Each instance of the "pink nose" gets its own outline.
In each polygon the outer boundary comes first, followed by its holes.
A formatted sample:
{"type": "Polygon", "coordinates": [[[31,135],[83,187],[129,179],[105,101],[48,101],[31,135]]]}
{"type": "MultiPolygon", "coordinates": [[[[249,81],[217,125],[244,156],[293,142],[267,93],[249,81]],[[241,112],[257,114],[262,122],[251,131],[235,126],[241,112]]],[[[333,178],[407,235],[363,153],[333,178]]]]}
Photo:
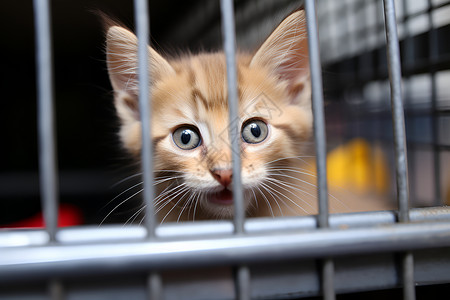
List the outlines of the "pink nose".
{"type": "Polygon", "coordinates": [[[211,170],[211,173],[213,176],[222,186],[227,187],[231,184],[232,180],[232,170],[230,169],[214,169],[216,170],[211,170]]]}

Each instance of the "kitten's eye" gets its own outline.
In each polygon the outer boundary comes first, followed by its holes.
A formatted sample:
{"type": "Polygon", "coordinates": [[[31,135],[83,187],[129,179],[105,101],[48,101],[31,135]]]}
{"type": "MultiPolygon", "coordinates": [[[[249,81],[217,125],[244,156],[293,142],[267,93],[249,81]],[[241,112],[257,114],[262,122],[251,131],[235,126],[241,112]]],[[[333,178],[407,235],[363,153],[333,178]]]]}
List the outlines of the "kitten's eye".
{"type": "Polygon", "coordinates": [[[244,123],[242,131],[242,136],[245,142],[253,144],[259,143],[265,140],[268,134],[268,129],[267,124],[260,120],[254,119],[253,119],[244,123]]]}
{"type": "Polygon", "coordinates": [[[173,139],[173,140],[178,147],[184,150],[190,150],[195,148],[199,146],[201,141],[200,136],[197,129],[193,127],[189,127],[183,126],[185,127],[180,127],[174,131],[172,135],[173,139]]]}

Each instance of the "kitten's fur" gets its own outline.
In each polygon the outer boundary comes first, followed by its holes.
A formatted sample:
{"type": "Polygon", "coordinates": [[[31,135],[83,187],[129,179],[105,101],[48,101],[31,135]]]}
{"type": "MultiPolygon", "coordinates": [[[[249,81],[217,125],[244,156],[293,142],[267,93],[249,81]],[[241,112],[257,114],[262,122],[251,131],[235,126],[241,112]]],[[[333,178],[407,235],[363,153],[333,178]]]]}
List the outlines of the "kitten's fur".
{"type": "MultiPolygon", "coordinates": [[[[168,61],[149,46],[153,113],[152,124],[152,138],[155,151],[154,159],[157,189],[156,207],[160,221],[227,218],[233,216],[233,207],[229,192],[231,176],[231,157],[227,97],[226,64],[223,52],[188,55],[168,61]],[[181,125],[193,130],[197,129],[201,137],[201,145],[191,150],[183,150],[174,143],[173,134],[181,125]]],[[[305,17],[304,10],[299,10],[288,16],[253,55],[245,53],[237,53],[239,108],[239,129],[249,120],[263,121],[268,126],[268,135],[262,142],[251,144],[241,139],[242,149],[242,180],[245,191],[245,205],[248,216],[293,215],[316,213],[314,177],[302,169],[303,145],[309,140],[312,130],[311,95],[305,17]]],[[[110,79],[115,92],[115,106],[121,122],[120,137],[125,148],[139,160],[141,149],[141,136],[138,106],[137,57],[137,38],[133,33],[119,26],[111,26],[107,31],[107,60],[110,79]]],[[[330,207],[342,205],[337,202],[330,207]]]]}

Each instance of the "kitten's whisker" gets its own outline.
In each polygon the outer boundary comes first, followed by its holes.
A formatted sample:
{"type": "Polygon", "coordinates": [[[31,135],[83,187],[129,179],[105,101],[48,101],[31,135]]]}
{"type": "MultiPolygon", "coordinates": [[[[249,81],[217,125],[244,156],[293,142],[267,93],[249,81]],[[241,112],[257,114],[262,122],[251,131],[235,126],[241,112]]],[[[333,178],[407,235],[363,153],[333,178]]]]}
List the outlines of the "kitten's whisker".
{"type": "Polygon", "coordinates": [[[256,196],[253,189],[255,188],[250,188],[248,191],[247,195],[245,197],[249,198],[249,213],[250,215],[257,211],[258,205],[258,201],[256,201],[256,196]],[[253,197],[252,199],[252,195],[253,193],[253,197]]]}
{"type": "Polygon", "coordinates": [[[165,188],[153,201],[155,206],[156,206],[162,201],[161,199],[167,195],[169,193],[171,193],[185,186],[186,184],[184,183],[179,185],[178,185],[174,187],[173,188],[173,184],[170,185],[165,188]]]}
{"type": "Polygon", "coordinates": [[[175,173],[185,174],[187,172],[183,171],[176,170],[164,169],[155,169],[154,172],[156,173],[160,172],[175,173]]]}
{"type": "Polygon", "coordinates": [[[299,178],[291,176],[286,174],[280,173],[269,173],[272,177],[275,176],[280,176],[292,179],[303,183],[313,187],[316,189],[317,189],[317,185],[314,184],[299,178]]]}
{"type": "Polygon", "coordinates": [[[102,207],[102,209],[106,208],[108,205],[125,193],[129,191],[138,186],[144,184],[141,182],[138,183],[128,188],[120,193],[107,203],[102,207]]]}
{"type": "Polygon", "coordinates": [[[310,174],[315,175],[314,173],[310,172],[311,170],[303,168],[296,166],[278,165],[275,165],[271,166],[265,166],[265,168],[270,169],[284,168],[289,169],[298,170],[306,172],[310,174]]]}
{"type": "MultiPolygon", "coordinates": [[[[139,182],[139,183],[133,185],[120,193],[107,203],[104,205],[102,209],[106,208],[107,206],[113,202],[118,198],[129,191],[143,184],[143,182],[139,182]]],[[[176,177],[171,177],[159,180],[154,181],[154,185],[157,185],[167,181],[179,178],[180,176],[176,177]]],[[[131,175],[115,184],[114,186],[116,186],[132,178],[143,174],[141,173],[136,173],[138,174],[131,175]]],[[[101,224],[103,223],[108,216],[104,218],[101,224]]],[[[133,197],[137,194],[134,194],[130,197],[133,197]]],[[[125,201],[129,200],[131,198],[127,198],[125,201]]],[[[119,206],[123,204],[123,202],[122,202],[119,206]]],[[[116,205],[116,207],[114,210],[118,207],[116,205]]],[[[112,212],[113,211],[109,212],[112,213],[112,212]]]]}
{"type": "Polygon", "coordinates": [[[133,223],[138,216],[146,207],[146,205],[144,205],[140,208],[129,218],[127,220],[123,225],[123,227],[129,223],[133,223]]]}
{"type": "Polygon", "coordinates": [[[141,172],[128,176],[125,178],[112,185],[110,188],[113,188],[123,183],[124,182],[129,180],[138,176],[140,176],[144,173],[141,172]]]}
{"type": "MultiPolygon", "coordinates": [[[[143,172],[140,172],[136,173],[126,177],[125,178],[120,180],[116,183],[111,186],[111,188],[113,188],[127,181],[136,177],[144,175],[143,174],[143,172]]],[[[168,172],[179,173],[183,174],[186,173],[182,171],[168,170],[154,170],[155,173],[160,172],[168,172]]]]}
{"type": "Polygon", "coordinates": [[[176,181],[175,180],[182,178],[182,176],[172,176],[168,177],[158,177],[157,180],[155,180],[154,184],[155,186],[168,181],[172,180],[176,181]]]}
{"type": "Polygon", "coordinates": [[[301,160],[303,162],[308,163],[302,158],[312,158],[316,156],[307,156],[301,155],[299,156],[294,156],[279,158],[265,163],[264,165],[267,165],[284,160],[293,159],[301,160]]]}
{"type": "Polygon", "coordinates": [[[285,181],[275,178],[272,178],[274,177],[266,179],[276,184],[282,185],[284,186],[292,189],[307,195],[313,197],[311,198],[317,199],[317,195],[316,194],[312,194],[308,192],[301,188],[297,185],[296,184],[285,181]]]}
{"type": "MultiPolygon", "coordinates": [[[[293,183],[274,178],[276,176],[281,176],[288,177],[292,179],[300,181],[309,185],[313,187],[317,190],[317,185],[308,182],[295,177],[289,176],[285,174],[277,173],[273,173],[271,177],[267,177],[274,180],[278,180],[278,181],[291,186],[291,188],[295,189],[301,192],[313,197],[317,199],[317,195],[313,195],[309,193],[302,189],[301,189],[296,188],[299,187],[293,183]]],[[[332,194],[328,193],[329,197],[335,200],[348,210],[348,207],[344,202],[340,200],[332,194]]]]}
{"type": "Polygon", "coordinates": [[[193,222],[195,222],[196,211],[197,209],[198,204],[201,200],[202,193],[201,192],[197,192],[197,195],[195,201],[193,216],[193,222]]]}
{"type": "Polygon", "coordinates": [[[266,203],[267,203],[268,207],[270,210],[272,217],[274,217],[275,216],[272,208],[270,204],[270,202],[264,194],[259,187],[256,186],[256,188],[263,197],[264,198],[266,203]]]}
{"type": "Polygon", "coordinates": [[[144,214],[139,223],[139,225],[140,227],[145,219],[145,214],[144,214]]]}
{"type": "MultiPolygon", "coordinates": [[[[277,190],[276,188],[272,187],[268,184],[263,184],[265,185],[267,189],[271,189],[271,190],[279,195],[274,194],[285,206],[295,214],[298,213],[282,198],[285,198],[302,210],[303,212],[307,213],[305,209],[297,204],[297,203],[288,197],[284,194],[277,190]]],[[[301,199],[302,201],[304,200],[302,199],[301,199]]]]}
{"type": "Polygon", "coordinates": [[[253,194],[254,200],[255,201],[251,201],[252,205],[255,205],[257,210],[259,207],[256,195],[254,189],[255,188],[252,188],[250,189],[253,194]]]}
{"type": "Polygon", "coordinates": [[[193,220],[194,222],[195,214],[195,207],[197,204],[197,202],[200,192],[195,190],[193,191],[191,191],[191,195],[190,200],[191,204],[189,205],[189,209],[187,219],[188,221],[191,215],[191,212],[194,208],[193,216],[193,220]]]}
{"type": "MultiPolygon", "coordinates": [[[[190,202],[191,204],[192,199],[194,194],[192,193],[190,193],[190,195],[188,199],[186,200],[185,201],[179,215],[177,219],[177,222],[179,222],[183,213],[188,206],[191,207],[190,202]]],[[[188,217],[189,219],[189,215],[188,213],[188,217]]],[[[190,192],[186,193],[187,194],[190,192]]]]}
{"type": "MultiPolygon", "coordinates": [[[[158,204],[154,204],[159,206],[156,211],[156,213],[160,212],[164,207],[174,199],[180,195],[180,194],[184,193],[189,190],[189,187],[183,186],[175,195],[171,195],[167,197],[160,199],[158,204]]],[[[179,203],[179,199],[176,204],[174,207],[179,203]]],[[[174,190],[177,188],[178,188],[177,186],[174,190]]],[[[172,207],[171,211],[173,209],[172,207]]]]}
{"type": "MultiPolygon", "coordinates": [[[[188,188],[184,189],[186,190],[183,190],[184,195],[178,200],[177,201],[173,206],[166,214],[162,220],[161,222],[162,224],[165,220],[178,205],[188,193],[185,192],[188,191],[188,188]]],[[[171,201],[168,201],[164,206],[168,203],[171,201]]],[[[176,197],[175,195],[174,198],[176,197]]],[[[180,194],[179,192],[178,194],[180,194]]]]}
{"type": "Polygon", "coordinates": [[[99,225],[100,227],[108,217],[117,209],[129,200],[143,191],[143,189],[140,189],[140,190],[132,195],[121,202],[110,211],[103,219],[99,225]]]}
{"type": "Polygon", "coordinates": [[[298,170],[291,168],[285,168],[271,167],[266,168],[271,171],[283,171],[292,172],[304,175],[307,175],[315,178],[318,177],[314,174],[310,173],[304,171],[304,169],[298,168],[298,170]]]}
{"type": "Polygon", "coordinates": [[[281,207],[279,203],[276,199],[277,198],[284,203],[284,201],[277,195],[271,192],[272,188],[268,187],[265,183],[261,182],[261,187],[266,190],[271,197],[275,202],[279,209],[281,215],[283,216],[283,212],[281,207]]]}
{"type": "MultiPolygon", "coordinates": [[[[283,183],[281,182],[275,182],[271,181],[270,183],[274,184],[277,188],[280,188],[291,194],[304,203],[312,209],[314,210],[314,207],[304,199],[298,195],[287,189],[280,186],[278,185],[283,183]]],[[[279,191],[275,189],[274,190],[282,195],[293,204],[299,208],[305,213],[308,214],[307,210],[301,206],[295,201],[285,195],[279,191]]],[[[299,189],[300,192],[304,192],[303,191],[299,189]]],[[[269,182],[267,185],[269,186],[269,182]]]]}

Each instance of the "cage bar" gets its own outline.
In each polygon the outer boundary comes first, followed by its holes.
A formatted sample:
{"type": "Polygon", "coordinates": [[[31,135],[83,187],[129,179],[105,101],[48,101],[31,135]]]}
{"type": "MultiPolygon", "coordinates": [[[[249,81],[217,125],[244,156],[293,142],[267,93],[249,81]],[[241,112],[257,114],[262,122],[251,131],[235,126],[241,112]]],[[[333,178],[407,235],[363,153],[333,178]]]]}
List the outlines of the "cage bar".
{"type": "MultiPolygon", "coordinates": [[[[441,150],[439,147],[439,133],[440,129],[437,114],[438,110],[437,105],[437,94],[436,71],[434,67],[430,70],[431,82],[431,93],[432,115],[432,133],[433,153],[434,185],[434,205],[438,206],[443,204],[441,189],[441,165],[440,156],[441,150]]],[[[432,0],[427,0],[429,12],[427,13],[429,29],[429,34],[430,34],[428,43],[429,59],[429,64],[434,64],[438,59],[439,42],[436,29],[434,29],[432,12],[433,6],[432,0]]]]}
{"type": "MultiPolygon", "coordinates": [[[[58,232],[57,239],[60,243],[69,244],[116,242],[125,242],[141,240],[147,235],[144,227],[136,226],[103,226],[101,227],[87,227],[61,228],[58,232]]],[[[157,236],[163,239],[181,239],[221,237],[232,235],[233,231],[233,223],[227,220],[215,221],[188,223],[164,223],[157,227],[157,236]]],[[[306,216],[304,217],[266,218],[248,219],[245,224],[245,232],[253,234],[268,234],[276,232],[299,231],[313,231],[316,227],[316,216],[306,216]]],[[[371,212],[330,215],[330,228],[334,229],[343,228],[369,228],[375,226],[393,225],[396,221],[396,213],[392,211],[383,211],[379,212],[371,212]]],[[[12,231],[5,231],[0,234],[0,247],[20,247],[41,246],[47,244],[48,238],[44,230],[16,230],[12,231]]],[[[410,214],[411,222],[416,223],[421,223],[450,221],[450,208],[433,207],[429,208],[412,209],[410,214]]]]}
{"type": "MultiPolygon", "coordinates": [[[[56,138],[54,126],[55,121],[53,103],[53,69],[51,23],[50,9],[48,0],[35,0],[34,3],[36,50],[38,103],[38,125],[39,147],[39,163],[41,203],[49,243],[53,244],[57,241],[56,237],[58,224],[58,197],[59,191],[57,178],[58,176],[56,150],[56,138]]],[[[59,300],[63,299],[63,285],[58,279],[52,278],[48,284],[48,293],[51,300],[59,300]]]]}
{"type": "MultiPolygon", "coordinates": [[[[82,276],[116,272],[144,272],[150,269],[162,270],[169,269],[198,268],[206,266],[218,266],[277,262],[295,259],[308,259],[381,253],[389,253],[409,250],[432,249],[450,246],[450,221],[448,220],[424,223],[400,223],[381,226],[348,228],[350,229],[334,228],[317,230],[313,229],[307,231],[299,229],[295,230],[249,233],[242,235],[231,235],[182,239],[161,239],[150,241],[132,239],[127,241],[119,239],[96,243],[84,242],[28,247],[4,247],[0,259],[0,282],[22,281],[28,279],[42,279],[57,276],[82,276]]],[[[85,229],[84,235],[93,229],[85,229]]],[[[131,230],[121,228],[127,232],[131,230]]]]}
{"type": "MultiPolygon", "coordinates": [[[[149,27],[148,0],[134,0],[134,11],[138,41],[138,68],[139,90],[139,105],[141,121],[142,143],[141,155],[143,174],[143,197],[145,205],[145,221],[147,236],[151,241],[156,237],[156,219],[153,201],[155,192],[154,191],[153,158],[153,150],[151,140],[151,118],[152,112],[150,86],[149,57],[148,45],[149,43],[149,27]]],[[[151,271],[147,279],[148,295],[151,300],[162,299],[162,281],[160,275],[156,271],[151,271]]]]}
{"type": "Polygon", "coordinates": [[[44,218],[46,229],[48,233],[50,242],[55,242],[57,229],[58,217],[58,194],[59,192],[57,178],[58,178],[57,161],[55,150],[55,146],[56,142],[54,124],[53,99],[53,68],[51,43],[50,10],[48,0],[34,0],[35,28],[36,43],[37,77],[38,105],[38,125],[39,147],[39,162],[40,184],[41,199],[44,218]]]}
{"type": "Polygon", "coordinates": [[[150,128],[151,124],[151,95],[149,89],[150,80],[149,63],[149,53],[148,49],[149,39],[149,27],[148,4],[147,0],[134,0],[134,10],[138,41],[138,68],[139,90],[139,107],[141,120],[142,144],[141,153],[143,176],[143,197],[146,208],[145,211],[145,222],[149,238],[155,237],[155,229],[156,225],[153,200],[154,196],[154,188],[153,184],[154,180],[153,171],[153,151],[151,141],[151,132],[150,128]]]}
{"type": "Polygon", "coordinates": [[[228,101],[229,109],[229,135],[231,144],[232,156],[232,169],[233,173],[232,182],[233,187],[234,221],[236,233],[244,233],[244,228],[245,214],[242,183],[241,178],[240,135],[239,132],[240,127],[238,104],[237,81],[236,58],[236,50],[233,2],[229,0],[221,0],[222,27],[224,46],[224,50],[226,58],[227,72],[228,101]]]}
{"type": "MultiPolygon", "coordinates": [[[[402,81],[400,55],[399,43],[397,33],[395,6],[393,0],[383,0],[386,28],[388,69],[391,92],[391,104],[393,128],[394,140],[394,148],[396,160],[396,170],[397,192],[399,211],[399,222],[409,222],[409,192],[407,172],[407,164],[406,141],[401,85],[402,81]]],[[[402,263],[403,298],[407,300],[415,300],[414,272],[414,267],[413,256],[411,252],[407,252],[403,254],[402,263]]]]}
{"type": "Polygon", "coordinates": [[[396,158],[396,170],[397,192],[399,208],[399,222],[409,222],[409,205],[407,167],[406,140],[404,116],[402,98],[402,81],[400,57],[399,43],[397,33],[396,18],[394,4],[393,0],[384,0],[384,6],[386,29],[388,68],[391,90],[391,104],[394,139],[394,147],[396,158]]]}
{"type": "Polygon", "coordinates": [[[163,285],[161,275],[158,273],[153,271],[148,275],[147,282],[147,293],[148,297],[150,300],[154,300],[163,299],[163,285]]]}
{"type": "Polygon", "coordinates": [[[314,135],[316,147],[317,178],[319,206],[319,227],[329,227],[328,218],[329,214],[328,209],[328,191],[327,182],[326,159],[326,141],[325,124],[323,104],[323,92],[321,68],[319,49],[317,25],[315,7],[315,0],[306,0],[305,3],[308,35],[309,55],[311,74],[312,98],[312,104],[314,124],[314,135]]]}
{"type": "MultiPolygon", "coordinates": [[[[326,144],[325,123],[323,105],[323,93],[321,67],[317,26],[315,0],[306,0],[305,2],[307,25],[309,52],[312,92],[312,102],[313,118],[314,134],[316,146],[317,181],[318,191],[319,207],[318,224],[320,228],[327,228],[329,224],[327,176],[326,167],[326,144]]],[[[321,274],[324,299],[330,300],[335,299],[334,280],[334,266],[333,261],[329,258],[325,258],[322,262],[322,272],[321,274]]]]}
{"type": "MultiPolygon", "coordinates": [[[[222,20],[222,29],[224,49],[226,61],[228,97],[229,117],[229,133],[232,155],[232,178],[233,194],[234,216],[234,233],[240,235],[244,233],[245,213],[242,182],[241,180],[240,133],[239,135],[240,127],[238,104],[237,79],[236,60],[236,44],[233,0],[221,0],[220,5],[222,20]]],[[[235,277],[236,298],[241,300],[250,299],[250,274],[249,269],[245,266],[238,266],[235,277]]]]}

